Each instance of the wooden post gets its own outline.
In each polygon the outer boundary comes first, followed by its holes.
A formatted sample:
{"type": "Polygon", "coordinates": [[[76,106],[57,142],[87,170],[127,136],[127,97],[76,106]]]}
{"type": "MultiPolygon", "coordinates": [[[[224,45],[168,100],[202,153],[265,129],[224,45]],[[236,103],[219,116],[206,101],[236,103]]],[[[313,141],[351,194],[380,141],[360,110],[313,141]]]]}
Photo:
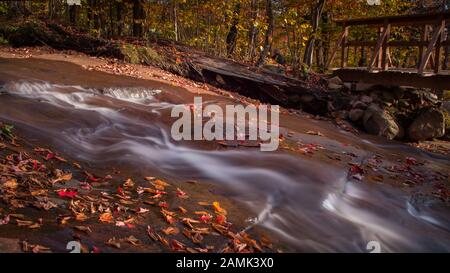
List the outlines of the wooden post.
{"type": "Polygon", "coordinates": [[[348,28],[344,28],[344,29],[340,36],[338,41],[333,49],[331,54],[328,60],[326,67],[328,69],[332,63],[340,46],[342,46],[344,39],[344,38],[348,32],[348,28]]]}
{"type": "MultiPolygon", "coordinates": [[[[376,64],[376,68],[381,68],[382,51],[379,50],[377,54],[376,64]]],[[[384,27],[380,27],[378,33],[378,37],[382,37],[380,36],[382,35],[384,31],[384,27]]]]}
{"type": "Polygon", "coordinates": [[[341,50],[341,68],[347,67],[346,66],[346,60],[347,44],[347,40],[349,27],[347,26],[345,26],[344,29],[344,33],[342,41],[341,50]]]}
{"type": "Polygon", "coordinates": [[[386,21],[385,23],[386,33],[383,41],[381,55],[382,53],[381,62],[381,70],[387,70],[388,68],[388,62],[387,57],[389,49],[388,46],[388,41],[390,34],[391,25],[386,21]]]}
{"type": "MultiPolygon", "coordinates": [[[[432,37],[428,45],[427,49],[423,55],[421,59],[420,66],[418,70],[418,73],[422,75],[424,74],[424,71],[432,52],[435,47],[436,43],[440,38],[443,31],[445,27],[445,23],[446,22],[441,19],[439,23],[436,26],[432,37]]],[[[440,39],[439,42],[440,44],[440,39]]]]}
{"type": "Polygon", "coordinates": [[[443,19],[442,18],[440,24],[439,28],[443,29],[442,30],[439,35],[435,48],[435,55],[434,62],[435,60],[434,67],[434,73],[439,73],[440,67],[441,61],[440,63],[441,48],[441,44],[443,40],[443,34],[445,27],[445,20],[443,19]]]}
{"type": "MultiPolygon", "coordinates": [[[[428,25],[424,25],[422,29],[421,38],[421,42],[423,42],[427,41],[428,37],[428,25]]],[[[421,61],[423,57],[423,47],[421,44],[419,47],[419,54],[417,64],[417,69],[419,69],[421,65],[421,61]]]]}
{"type": "Polygon", "coordinates": [[[383,29],[382,33],[379,35],[376,46],[375,47],[373,53],[371,57],[371,61],[369,62],[368,71],[371,72],[373,71],[373,68],[375,64],[377,61],[377,59],[379,63],[378,67],[382,66],[381,65],[381,51],[382,45],[383,45],[388,33],[390,30],[390,26],[388,23],[383,29]]]}

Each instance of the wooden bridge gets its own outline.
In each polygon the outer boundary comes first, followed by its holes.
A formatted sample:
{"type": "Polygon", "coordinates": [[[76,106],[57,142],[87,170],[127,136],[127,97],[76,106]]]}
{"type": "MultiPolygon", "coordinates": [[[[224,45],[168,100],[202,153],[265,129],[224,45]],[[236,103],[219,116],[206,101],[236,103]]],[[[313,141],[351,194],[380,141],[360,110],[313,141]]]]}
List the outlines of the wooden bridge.
{"type": "Polygon", "coordinates": [[[349,82],[359,82],[426,87],[436,89],[450,89],[450,72],[448,67],[450,43],[448,36],[450,21],[450,12],[442,12],[440,13],[422,14],[339,20],[335,21],[337,25],[343,28],[335,47],[331,52],[327,65],[328,69],[335,63],[334,74],[339,76],[343,80],[349,82]],[[416,50],[415,63],[411,66],[404,66],[394,65],[391,49],[399,47],[413,48],[416,50]],[[393,29],[397,27],[416,35],[415,39],[399,40],[391,35],[393,29]],[[361,32],[374,36],[373,41],[361,40],[348,40],[349,34],[353,29],[357,29],[361,32]],[[349,66],[349,50],[354,49],[353,59],[359,58],[358,48],[361,54],[357,65],[349,66]],[[334,61],[340,50],[340,63],[334,61]]]}

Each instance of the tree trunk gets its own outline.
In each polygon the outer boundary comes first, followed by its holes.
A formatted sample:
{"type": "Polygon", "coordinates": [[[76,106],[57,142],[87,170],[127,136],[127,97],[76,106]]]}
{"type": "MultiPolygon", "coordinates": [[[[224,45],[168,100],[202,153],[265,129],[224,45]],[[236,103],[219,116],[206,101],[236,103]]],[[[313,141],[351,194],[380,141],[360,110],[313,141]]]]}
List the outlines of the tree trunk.
{"type": "Polygon", "coordinates": [[[274,20],[272,6],[272,0],[266,0],[266,14],[268,26],[268,28],[265,34],[265,37],[263,49],[257,62],[255,65],[258,67],[263,65],[266,58],[269,52],[271,43],[274,26],[274,20]]]}
{"type": "Polygon", "coordinates": [[[122,34],[122,24],[123,22],[122,17],[123,7],[123,3],[118,1],[115,1],[116,15],[117,34],[119,36],[123,35],[122,34]]]}
{"type": "Polygon", "coordinates": [[[239,25],[240,4],[241,3],[237,2],[234,8],[234,10],[232,22],[230,29],[226,38],[227,48],[227,57],[231,57],[234,52],[236,45],[238,32],[237,27],[238,23],[239,25]]]}
{"type": "Polygon", "coordinates": [[[250,61],[253,62],[254,56],[255,56],[255,52],[256,42],[258,34],[258,30],[255,25],[258,16],[259,10],[258,0],[252,0],[251,5],[252,18],[251,23],[251,30],[249,34],[249,51],[248,53],[250,61]]]}
{"type": "Polygon", "coordinates": [[[143,33],[143,21],[145,18],[145,14],[143,6],[143,0],[133,0],[133,36],[136,37],[141,37],[143,33]]]}
{"type": "Polygon", "coordinates": [[[69,5],[68,8],[69,17],[69,21],[71,25],[76,25],[77,21],[77,5],[69,5]]]}
{"type": "Polygon", "coordinates": [[[173,21],[174,27],[175,41],[178,41],[178,36],[179,38],[178,31],[178,18],[177,14],[178,10],[178,2],[179,1],[175,0],[173,2],[173,21]]]}
{"type": "Polygon", "coordinates": [[[48,17],[49,19],[53,19],[54,15],[54,0],[49,0],[48,3],[48,17]]]}
{"type": "Polygon", "coordinates": [[[312,28],[312,32],[307,42],[307,44],[305,50],[303,62],[309,67],[311,66],[313,59],[313,55],[315,42],[317,38],[321,16],[323,11],[326,0],[317,0],[314,8],[312,12],[311,24],[312,28]]]}

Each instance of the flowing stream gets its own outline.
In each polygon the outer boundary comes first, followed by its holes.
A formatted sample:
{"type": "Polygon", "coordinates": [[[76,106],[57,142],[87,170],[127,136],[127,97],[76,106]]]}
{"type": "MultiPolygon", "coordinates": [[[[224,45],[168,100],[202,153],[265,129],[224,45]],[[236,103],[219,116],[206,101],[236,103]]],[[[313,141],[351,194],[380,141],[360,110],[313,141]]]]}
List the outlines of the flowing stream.
{"type": "MultiPolygon", "coordinates": [[[[160,88],[112,86],[105,79],[103,88],[95,87],[87,88],[85,83],[74,84],[58,83],[58,79],[50,81],[23,77],[9,79],[4,75],[0,93],[0,118],[15,124],[37,140],[44,141],[80,161],[123,164],[135,169],[137,173],[152,170],[164,175],[182,180],[192,179],[220,184],[228,189],[229,197],[252,211],[257,217],[248,220],[249,225],[259,227],[271,233],[291,251],[334,252],[367,252],[366,245],[371,241],[378,241],[383,252],[450,251],[450,210],[448,206],[433,199],[420,199],[415,192],[385,184],[365,183],[349,180],[347,173],[348,168],[316,159],[305,157],[282,151],[272,152],[262,152],[257,149],[218,149],[195,143],[176,142],[170,138],[170,109],[181,101],[168,99],[161,95],[168,92],[166,85],[160,88]]],[[[359,145],[390,152],[394,150],[398,153],[419,151],[405,145],[392,142],[376,143],[371,139],[361,139],[359,145]]],[[[450,159],[422,153],[426,159],[448,167],[450,159]]],[[[350,134],[343,132],[329,132],[323,127],[322,134],[350,134]]],[[[332,145],[334,139],[325,139],[326,144],[332,145]]]]}

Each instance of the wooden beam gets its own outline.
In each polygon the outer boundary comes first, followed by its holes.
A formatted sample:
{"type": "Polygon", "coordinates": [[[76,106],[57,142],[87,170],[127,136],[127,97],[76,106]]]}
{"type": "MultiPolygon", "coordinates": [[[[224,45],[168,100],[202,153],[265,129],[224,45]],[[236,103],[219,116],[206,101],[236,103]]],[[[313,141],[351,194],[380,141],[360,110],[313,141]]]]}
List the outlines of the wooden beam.
{"type": "Polygon", "coordinates": [[[425,14],[416,14],[393,16],[374,17],[366,18],[347,19],[341,20],[335,20],[336,25],[344,25],[348,26],[359,25],[365,25],[373,27],[380,27],[384,25],[387,19],[391,25],[396,26],[403,26],[433,24],[436,22],[436,18],[441,18],[441,17],[445,20],[450,20],[450,11],[444,12],[437,12],[425,14]]]}
{"type": "Polygon", "coordinates": [[[423,55],[421,59],[420,66],[418,70],[418,73],[422,75],[424,74],[424,71],[429,59],[438,39],[440,39],[442,33],[445,27],[445,21],[441,20],[441,22],[435,26],[435,31],[434,29],[433,35],[428,45],[427,49],[423,55]]]}
{"type": "Polygon", "coordinates": [[[336,55],[337,51],[342,44],[344,39],[345,34],[346,36],[346,31],[348,34],[348,29],[346,26],[343,31],[339,37],[338,41],[333,49],[331,54],[328,60],[326,67],[328,69],[332,63],[336,55]]]}
{"type": "Polygon", "coordinates": [[[341,50],[341,68],[343,68],[345,67],[347,63],[346,62],[347,40],[349,27],[347,25],[344,29],[344,33],[342,41],[341,50]]]}
{"type": "MultiPolygon", "coordinates": [[[[387,43],[388,47],[419,47],[421,46],[425,47],[429,44],[428,43],[427,41],[388,41],[387,43]]],[[[358,41],[355,40],[351,41],[347,41],[347,45],[350,46],[359,46],[372,47],[376,46],[376,42],[368,41],[358,41]]]]}
{"type": "Polygon", "coordinates": [[[368,70],[369,72],[373,71],[373,66],[374,66],[377,59],[377,56],[379,56],[380,52],[381,49],[385,39],[386,39],[387,35],[390,31],[390,26],[388,23],[383,29],[382,33],[379,35],[376,46],[375,47],[369,63],[368,70]]]}
{"type": "Polygon", "coordinates": [[[386,22],[386,33],[385,37],[383,41],[381,55],[381,69],[383,70],[387,70],[388,67],[387,56],[389,48],[388,45],[388,41],[390,34],[391,25],[390,24],[386,22]]]}
{"type": "Polygon", "coordinates": [[[428,41],[427,43],[426,41],[428,37],[428,25],[424,25],[422,28],[421,37],[421,42],[425,44],[419,46],[419,55],[417,65],[417,69],[419,69],[421,65],[421,61],[423,56],[423,47],[428,45],[428,41]]]}
{"type": "Polygon", "coordinates": [[[437,40],[437,42],[435,46],[435,50],[434,67],[434,73],[439,73],[440,67],[441,61],[440,63],[441,51],[441,44],[443,40],[444,37],[445,21],[444,19],[441,19],[440,26],[438,26],[442,29],[437,40]]]}

